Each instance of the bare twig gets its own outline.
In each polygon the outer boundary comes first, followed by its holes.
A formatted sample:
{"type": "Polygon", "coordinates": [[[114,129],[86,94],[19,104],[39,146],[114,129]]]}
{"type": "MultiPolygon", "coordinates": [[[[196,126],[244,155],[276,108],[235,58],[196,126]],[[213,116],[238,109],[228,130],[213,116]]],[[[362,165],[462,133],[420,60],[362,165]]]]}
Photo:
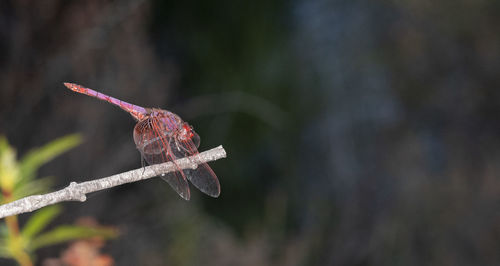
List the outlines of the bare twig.
{"type": "Polygon", "coordinates": [[[69,186],[58,191],[42,195],[35,195],[26,197],[0,206],[0,218],[36,210],[46,206],[65,201],[80,201],[82,202],[86,200],[86,194],[106,189],[127,183],[134,182],[154,177],[178,170],[177,166],[182,169],[194,169],[201,163],[217,160],[226,157],[226,153],[222,146],[217,147],[190,157],[182,158],[175,161],[175,164],[172,162],[154,165],[134,170],[99,179],[80,183],[71,182],[69,186]]]}

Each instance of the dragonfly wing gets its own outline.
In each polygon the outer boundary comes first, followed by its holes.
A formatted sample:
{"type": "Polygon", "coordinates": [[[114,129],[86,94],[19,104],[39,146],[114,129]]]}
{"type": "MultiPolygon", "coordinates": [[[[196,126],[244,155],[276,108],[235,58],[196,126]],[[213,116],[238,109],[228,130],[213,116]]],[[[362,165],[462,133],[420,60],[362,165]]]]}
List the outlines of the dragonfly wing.
{"type": "MultiPolygon", "coordinates": [[[[204,193],[210,196],[214,197],[218,197],[220,194],[220,184],[217,177],[213,171],[208,165],[207,163],[200,163],[196,169],[184,169],[183,171],[189,181],[197,188],[204,193]]],[[[184,141],[178,141],[171,145],[172,151],[175,147],[177,153],[183,153],[184,157],[199,154],[195,143],[191,140],[186,140],[184,141]]]]}
{"type": "Polygon", "coordinates": [[[144,158],[150,165],[157,164],[169,161],[174,159],[173,155],[170,151],[170,144],[171,137],[164,133],[161,129],[157,120],[158,119],[149,118],[137,123],[134,129],[134,141],[138,150],[140,151],[144,158]]]}
{"type": "Polygon", "coordinates": [[[161,178],[167,182],[183,199],[188,200],[190,199],[190,193],[189,186],[185,178],[181,172],[173,172],[165,175],[162,175],[161,178]]]}
{"type": "Polygon", "coordinates": [[[218,180],[213,170],[205,163],[197,165],[199,166],[195,169],[184,169],[183,171],[188,180],[197,188],[204,193],[210,196],[214,197],[218,197],[220,194],[220,185],[218,180]]]}
{"type": "MultiPolygon", "coordinates": [[[[179,171],[175,171],[161,176],[160,177],[168,183],[180,196],[186,200],[190,200],[190,191],[188,183],[185,176],[183,172],[179,171]]],[[[152,164],[161,163],[170,160],[165,160],[165,154],[143,154],[142,155],[148,164],[152,164]]]]}
{"type": "MultiPolygon", "coordinates": [[[[171,139],[160,131],[157,127],[157,121],[153,120],[147,120],[138,123],[134,132],[134,137],[137,147],[145,161],[150,165],[163,163],[170,161],[175,161],[176,158],[171,151],[169,143],[171,139]]],[[[177,171],[164,175],[160,176],[164,180],[184,199],[189,200],[190,198],[190,189],[186,177],[179,167],[177,171]]]]}

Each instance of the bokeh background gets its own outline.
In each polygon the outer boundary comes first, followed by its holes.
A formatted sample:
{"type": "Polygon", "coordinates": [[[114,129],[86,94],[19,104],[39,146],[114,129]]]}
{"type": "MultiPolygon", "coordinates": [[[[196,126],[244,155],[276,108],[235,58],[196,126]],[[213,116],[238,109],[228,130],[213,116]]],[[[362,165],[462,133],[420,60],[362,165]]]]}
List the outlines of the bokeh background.
{"type": "MultiPolygon", "coordinates": [[[[103,252],[110,254],[118,265],[500,265],[500,2],[495,0],[391,1],[296,0],[212,1],[107,1],[101,0],[79,1],[48,0],[44,1],[0,1],[0,130],[21,155],[58,137],[79,131],[86,142],[41,168],[40,176],[55,176],[57,190],[72,181],[85,181],[141,167],[141,161],[132,139],[133,119],[119,108],[67,90],[61,82],[75,82],[141,106],[165,108],[176,113],[192,124],[202,138],[201,151],[223,144],[229,157],[210,164],[220,179],[223,194],[216,200],[193,189],[191,202],[184,201],[165,183],[157,178],[93,194],[85,203],[63,203],[64,213],[56,223],[71,223],[79,217],[92,217],[102,224],[116,226],[122,233],[118,239],[107,242],[103,252]]],[[[60,255],[66,244],[38,251],[37,262],[60,255]]]]}

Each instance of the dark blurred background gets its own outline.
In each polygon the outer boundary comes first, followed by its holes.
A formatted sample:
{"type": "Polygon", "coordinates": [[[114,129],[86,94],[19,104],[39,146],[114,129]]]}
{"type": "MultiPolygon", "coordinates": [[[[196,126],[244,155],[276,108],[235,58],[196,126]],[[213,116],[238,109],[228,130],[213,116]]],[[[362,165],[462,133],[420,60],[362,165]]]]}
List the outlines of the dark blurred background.
{"type": "MultiPolygon", "coordinates": [[[[132,139],[133,119],[119,108],[67,90],[61,82],[74,82],[144,107],[159,107],[175,112],[192,125],[202,138],[201,151],[223,144],[229,157],[210,164],[220,179],[223,194],[215,200],[192,188],[192,200],[186,203],[160,178],[127,185],[91,195],[86,203],[66,203],[58,223],[72,223],[77,217],[90,216],[103,224],[116,226],[123,232],[119,239],[107,243],[105,250],[120,265],[500,265],[500,2],[495,0],[391,1],[296,0],[214,1],[72,1],[50,0],[45,1],[1,1],[0,6],[0,131],[21,154],[61,136],[76,132],[84,135],[85,143],[43,167],[39,176],[56,176],[56,190],[74,181],[80,182],[140,167],[142,162],[132,139]]],[[[38,251],[38,262],[59,255],[65,244],[38,251]]]]}

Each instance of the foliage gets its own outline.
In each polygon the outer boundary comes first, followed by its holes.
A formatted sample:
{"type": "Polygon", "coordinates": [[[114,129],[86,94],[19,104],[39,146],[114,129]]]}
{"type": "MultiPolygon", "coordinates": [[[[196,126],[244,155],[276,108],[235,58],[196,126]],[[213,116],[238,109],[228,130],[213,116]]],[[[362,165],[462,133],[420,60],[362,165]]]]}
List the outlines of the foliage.
{"type": "MultiPolygon", "coordinates": [[[[0,225],[0,257],[15,259],[21,265],[32,265],[32,258],[35,251],[40,248],[72,240],[96,237],[107,239],[118,236],[115,229],[95,226],[69,225],[60,225],[49,231],[42,232],[57,216],[61,212],[61,208],[56,205],[41,209],[33,214],[21,229],[16,216],[6,217],[5,223],[0,225]]],[[[35,179],[37,170],[44,164],[66,151],[80,144],[82,140],[79,135],[74,134],[60,138],[30,152],[18,161],[16,159],[16,152],[8,143],[5,137],[0,137],[0,188],[2,192],[0,196],[0,202],[4,204],[29,195],[46,192],[52,182],[49,177],[35,179]]]]}

